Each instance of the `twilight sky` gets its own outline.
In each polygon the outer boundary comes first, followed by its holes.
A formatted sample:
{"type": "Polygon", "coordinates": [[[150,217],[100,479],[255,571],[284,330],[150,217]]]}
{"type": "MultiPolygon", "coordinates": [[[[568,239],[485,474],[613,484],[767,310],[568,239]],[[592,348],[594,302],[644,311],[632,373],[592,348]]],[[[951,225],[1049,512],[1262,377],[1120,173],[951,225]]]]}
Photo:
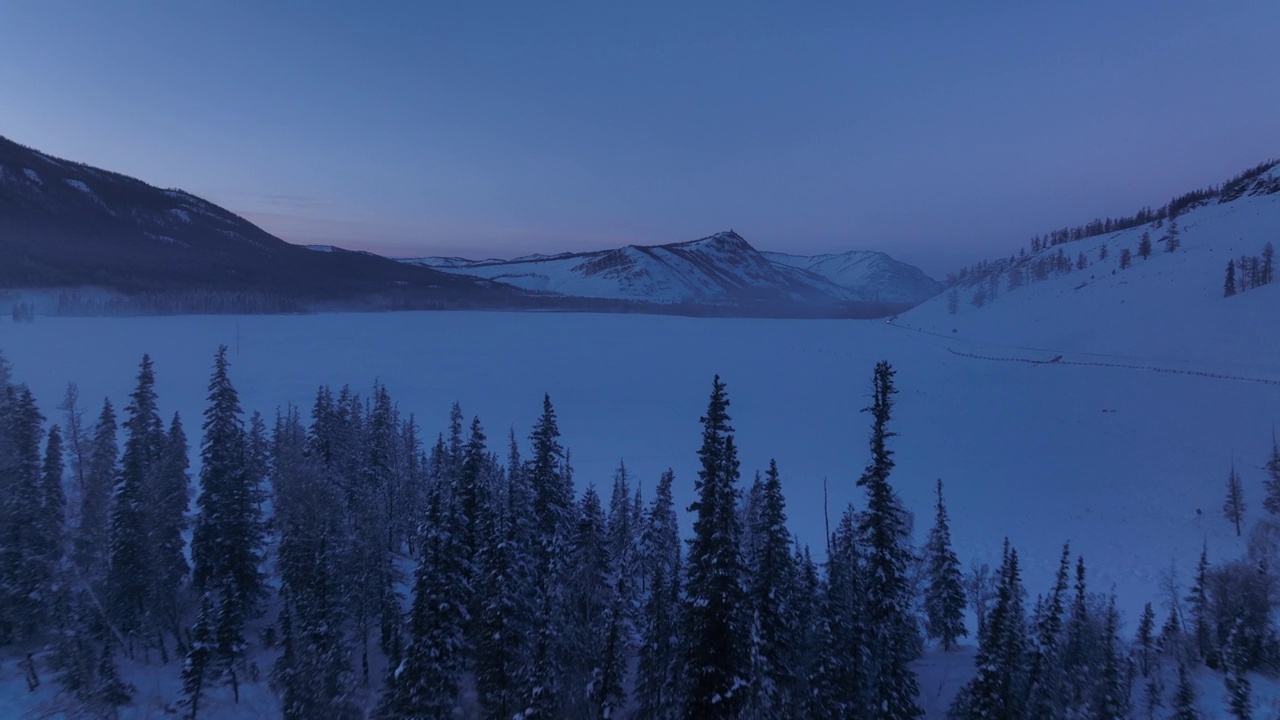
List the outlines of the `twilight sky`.
{"type": "Polygon", "coordinates": [[[394,255],[504,256],[688,240],[732,227],[759,248],[802,253],[878,248],[941,276],[962,264],[1014,250],[1034,233],[1165,202],[1171,195],[1215,182],[1280,153],[1280,3],[1269,0],[1234,2],[848,2],[390,2],[50,2],[0,2],[0,134],[50,153],[123,172],[163,187],[180,187],[228,207],[289,241],[336,244],[394,255]]]}

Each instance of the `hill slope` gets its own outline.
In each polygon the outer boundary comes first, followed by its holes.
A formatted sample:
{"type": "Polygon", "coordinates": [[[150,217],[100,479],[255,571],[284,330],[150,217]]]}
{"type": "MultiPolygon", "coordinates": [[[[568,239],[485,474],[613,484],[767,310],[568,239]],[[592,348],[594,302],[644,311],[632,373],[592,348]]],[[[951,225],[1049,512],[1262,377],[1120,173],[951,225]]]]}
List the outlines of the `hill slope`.
{"type": "Polygon", "coordinates": [[[371,254],[342,251],[319,253],[283,241],[231,212],[181,190],[163,190],[119,174],[58,159],[0,137],[0,288],[80,287],[95,286],[130,293],[187,293],[198,291],[268,294],[303,302],[372,303],[417,307],[497,305],[508,300],[509,289],[423,268],[407,266],[371,254]]]}

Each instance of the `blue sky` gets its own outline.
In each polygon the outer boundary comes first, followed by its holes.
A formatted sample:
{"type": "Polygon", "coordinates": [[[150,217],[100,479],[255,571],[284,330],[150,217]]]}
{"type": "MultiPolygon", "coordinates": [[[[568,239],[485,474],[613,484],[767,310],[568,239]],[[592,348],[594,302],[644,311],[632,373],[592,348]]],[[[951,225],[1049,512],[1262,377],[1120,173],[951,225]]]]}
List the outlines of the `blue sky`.
{"type": "Polygon", "coordinates": [[[331,243],[397,255],[500,256],[687,240],[732,227],[759,248],[806,253],[861,248],[884,250],[940,276],[961,264],[1015,250],[1030,234],[1155,204],[1280,154],[1279,2],[872,3],[644,2],[380,2],[0,3],[0,134],[50,153],[117,170],[165,187],[181,187],[232,209],[290,241],[331,243]]]}

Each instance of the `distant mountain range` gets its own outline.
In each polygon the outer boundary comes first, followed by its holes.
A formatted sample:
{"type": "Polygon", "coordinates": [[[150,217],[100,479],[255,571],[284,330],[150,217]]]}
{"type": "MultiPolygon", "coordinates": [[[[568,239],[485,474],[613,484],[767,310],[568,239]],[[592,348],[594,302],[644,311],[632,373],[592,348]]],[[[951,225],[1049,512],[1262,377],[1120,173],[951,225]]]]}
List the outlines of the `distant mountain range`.
{"type": "Polygon", "coordinates": [[[67,312],[271,312],[325,309],[427,309],[432,308],[543,309],[801,317],[864,317],[897,312],[939,293],[941,286],[916,268],[879,253],[861,251],[812,257],[759,252],[732,230],[694,241],[655,246],[630,246],[608,251],[527,257],[509,261],[426,258],[396,261],[369,253],[287,243],[225,209],[182,190],[157,188],[134,178],[51,156],[0,137],[0,289],[106,290],[114,296],[106,305],[64,301],[56,310],[67,312]]]}
{"type": "Polygon", "coordinates": [[[916,267],[896,261],[880,252],[859,251],[810,257],[758,251],[737,233],[729,231],[692,241],[654,246],[633,245],[610,250],[548,256],[538,255],[506,260],[471,260],[453,257],[410,258],[401,261],[466,276],[493,280],[528,290],[575,297],[628,300],[662,305],[693,304],[716,306],[773,303],[784,305],[833,305],[870,303],[912,306],[937,294],[942,287],[916,267]]]}

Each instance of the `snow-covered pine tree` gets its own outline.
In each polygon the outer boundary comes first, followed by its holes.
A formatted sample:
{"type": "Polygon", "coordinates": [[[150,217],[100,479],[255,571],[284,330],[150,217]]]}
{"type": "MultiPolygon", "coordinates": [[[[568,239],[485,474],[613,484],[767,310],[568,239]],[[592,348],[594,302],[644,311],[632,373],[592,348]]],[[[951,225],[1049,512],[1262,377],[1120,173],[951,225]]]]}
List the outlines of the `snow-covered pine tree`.
{"type": "Polygon", "coordinates": [[[1156,668],[1157,657],[1155,643],[1155,618],[1152,603],[1146,603],[1138,624],[1134,648],[1135,664],[1142,677],[1149,677],[1156,668]]]}
{"type": "Polygon", "coordinates": [[[979,648],[975,661],[977,674],[960,695],[949,716],[979,720],[1021,717],[1021,704],[1025,692],[1026,674],[1025,669],[1027,642],[1022,588],[1020,580],[1017,553],[1006,542],[997,597],[979,641],[979,648]]]}
{"type": "Polygon", "coordinates": [[[1248,675],[1248,664],[1243,645],[1234,641],[1241,629],[1238,622],[1230,632],[1223,651],[1224,681],[1229,709],[1235,720],[1252,720],[1252,685],[1248,675]]]}
{"type": "Polygon", "coordinates": [[[727,409],[730,403],[723,384],[717,374],[706,414],[701,419],[704,428],[702,445],[698,452],[701,466],[695,486],[697,499],[688,509],[695,514],[693,538],[689,539],[684,620],[684,672],[688,685],[685,701],[685,716],[713,720],[717,718],[736,718],[748,695],[751,672],[750,663],[749,604],[744,591],[744,570],[739,546],[741,530],[737,510],[739,466],[727,409]]]}
{"type": "Polygon", "coordinates": [[[1243,495],[1243,487],[1233,461],[1228,475],[1226,496],[1223,507],[1224,517],[1234,525],[1238,538],[1242,531],[1241,526],[1245,509],[1245,503],[1243,495]]]}
{"type": "Polygon", "coordinates": [[[646,579],[647,593],[641,614],[636,687],[637,717],[643,720],[675,720],[680,717],[679,676],[679,616],[681,565],[679,535],[672,491],[675,476],[670,469],[662,474],[649,509],[641,539],[643,572],[646,579]]]}
{"type": "Polygon", "coordinates": [[[1115,599],[1112,595],[1107,611],[1099,649],[1102,659],[1100,676],[1097,683],[1097,696],[1095,703],[1097,720],[1124,720],[1130,717],[1131,705],[1131,678],[1119,635],[1119,613],[1115,605],[1115,599]]]}
{"type": "Polygon", "coordinates": [[[1275,432],[1273,427],[1273,444],[1272,451],[1264,467],[1267,476],[1264,482],[1266,493],[1263,503],[1265,509],[1273,515],[1280,515],[1280,446],[1277,442],[1275,432]]]}
{"type": "Polygon", "coordinates": [[[5,398],[0,404],[0,607],[4,608],[7,622],[0,624],[0,643],[32,639],[43,629],[47,616],[50,587],[53,577],[47,558],[51,549],[40,531],[42,526],[41,450],[43,417],[30,390],[24,386],[0,386],[5,398]]]}
{"type": "Polygon", "coordinates": [[[533,538],[532,495],[512,430],[505,483],[495,495],[483,527],[485,539],[478,558],[477,595],[480,599],[480,615],[475,620],[474,669],[477,694],[485,717],[512,718],[524,712],[532,694],[528,663],[532,648],[531,635],[534,618],[533,538]]]}
{"type": "Polygon", "coordinates": [[[869,649],[866,644],[869,634],[866,624],[865,604],[866,594],[862,555],[856,525],[856,514],[851,505],[843,514],[830,540],[826,569],[825,595],[821,620],[821,644],[812,691],[805,708],[809,717],[825,717],[842,720],[852,720],[868,717],[873,708],[867,673],[869,649]]]}
{"type": "Polygon", "coordinates": [[[963,621],[966,604],[959,561],[951,545],[949,523],[942,492],[942,480],[938,479],[936,489],[936,520],[925,549],[927,585],[924,602],[929,637],[941,640],[944,650],[952,650],[958,638],[968,635],[963,621]]]}
{"type": "Polygon", "coordinates": [[[104,589],[109,546],[109,533],[113,489],[118,469],[117,421],[111,401],[105,399],[95,427],[91,443],[89,464],[85,474],[85,484],[72,545],[74,562],[78,571],[79,585],[84,589],[98,593],[104,589]]]}
{"type": "Polygon", "coordinates": [[[201,700],[205,693],[216,659],[216,643],[212,613],[207,594],[202,599],[197,620],[192,629],[190,641],[181,674],[183,697],[182,705],[186,712],[186,720],[198,720],[201,700]]]}
{"type": "Polygon", "coordinates": [[[210,667],[227,676],[234,688],[238,688],[237,671],[244,657],[246,624],[256,613],[264,592],[264,578],[260,568],[264,533],[261,517],[253,500],[253,490],[245,466],[245,434],[238,394],[228,378],[227,346],[221,346],[217,352],[208,391],[209,405],[205,412],[200,479],[201,491],[197,503],[199,509],[192,540],[193,582],[208,607],[206,621],[210,623],[214,655],[210,667]]]}
{"type": "Polygon", "coordinates": [[[1199,560],[1193,584],[1186,599],[1191,617],[1193,642],[1197,655],[1206,665],[1216,668],[1219,663],[1211,632],[1211,623],[1208,593],[1208,577],[1207,540],[1199,560]]]}
{"type": "Polygon", "coordinates": [[[558,720],[562,715],[561,707],[564,700],[560,662],[562,655],[560,637],[565,613],[563,591],[565,556],[574,515],[572,481],[568,471],[566,454],[559,441],[560,435],[555,413],[549,395],[544,395],[543,411],[530,436],[532,452],[525,471],[533,494],[536,543],[534,547],[535,611],[534,644],[530,669],[533,694],[525,720],[558,720]]]}
{"type": "Polygon", "coordinates": [[[797,624],[795,595],[797,581],[791,536],[786,526],[785,502],[776,461],[771,459],[760,490],[757,511],[752,515],[754,544],[747,565],[752,608],[755,615],[755,637],[753,681],[756,691],[749,703],[751,710],[759,717],[781,718],[796,708],[795,668],[800,630],[797,624]]]}
{"type": "Polygon", "coordinates": [[[1179,662],[1177,672],[1178,679],[1171,707],[1173,713],[1170,720],[1201,720],[1202,716],[1198,707],[1194,687],[1186,663],[1179,662]]]}
{"type": "Polygon", "coordinates": [[[281,698],[283,716],[288,720],[305,720],[318,717],[345,718],[356,715],[351,697],[353,681],[349,660],[352,649],[346,626],[343,571],[347,562],[344,555],[348,548],[343,499],[337,488],[325,477],[320,458],[308,454],[306,434],[296,409],[291,407],[277,419],[272,438],[271,482],[276,526],[279,536],[276,564],[280,581],[280,629],[283,652],[272,668],[272,680],[281,698]]]}
{"type": "Polygon", "coordinates": [[[152,568],[152,580],[146,600],[147,614],[156,624],[157,643],[163,648],[162,631],[168,631],[177,637],[180,620],[179,592],[189,569],[184,553],[185,543],[183,534],[187,526],[186,514],[189,503],[189,466],[187,440],[179,415],[175,413],[164,441],[163,447],[149,484],[150,544],[152,568]]]}
{"type": "Polygon", "coordinates": [[[52,425],[47,433],[44,457],[41,470],[41,483],[40,544],[47,548],[45,558],[51,577],[60,580],[62,561],[64,557],[66,521],[66,496],[63,485],[64,467],[62,434],[58,425],[52,425]]]}
{"type": "Polygon", "coordinates": [[[401,662],[391,673],[377,712],[378,717],[390,719],[451,720],[455,717],[461,676],[465,663],[464,631],[469,621],[466,605],[468,574],[463,546],[458,536],[457,510],[445,487],[436,483],[429,493],[420,561],[415,574],[412,606],[408,620],[408,641],[401,662]]]}
{"type": "Polygon", "coordinates": [[[916,703],[920,688],[910,662],[916,657],[918,642],[907,571],[914,557],[909,537],[911,521],[888,480],[895,463],[887,441],[897,434],[887,429],[896,390],[893,381],[895,372],[886,360],[876,365],[873,377],[873,403],[863,410],[873,417],[870,447],[872,457],[857,484],[867,492],[867,509],[859,518],[858,529],[864,551],[866,576],[876,580],[866,584],[866,605],[869,655],[868,678],[872,705],[883,720],[904,720],[922,716],[922,711],[916,703]]]}
{"type": "Polygon", "coordinates": [[[111,519],[108,606],[113,624],[127,639],[126,652],[132,656],[133,641],[150,635],[154,620],[148,616],[148,597],[152,584],[156,582],[151,533],[153,525],[152,484],[165,444],[164,429],[158,410],[153,363],[148,355],[144,355],[141,362],[136,387],[130,398],[122,425],[125,432],[124,448],[111,519]]]}
{"type": "Polygon", "coordinates": [[[1063,638],[1065,605],[1070,566],[1069,544],[1064,544],[1062,551],[1053,589],[1043,605],[1035,623],[1028,684],[1027,716],[1029,720],[1052,720],[1061,714],[1065,705],[1066,685],[1063,669],[1063,638]]]}

